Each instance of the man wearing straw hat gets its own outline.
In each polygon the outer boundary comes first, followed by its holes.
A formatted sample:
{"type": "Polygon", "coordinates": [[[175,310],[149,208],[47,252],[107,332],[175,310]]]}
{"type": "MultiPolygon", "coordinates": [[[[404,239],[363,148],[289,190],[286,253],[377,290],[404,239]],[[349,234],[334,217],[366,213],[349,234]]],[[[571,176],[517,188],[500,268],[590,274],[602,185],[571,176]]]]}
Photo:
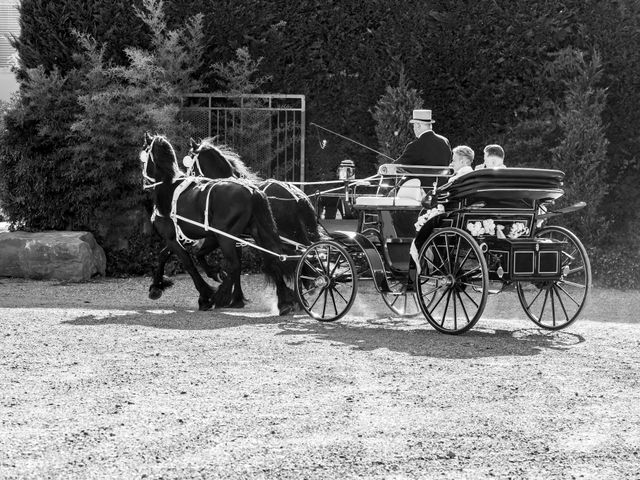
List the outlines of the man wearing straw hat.
{"type": "MultiPolygon", "coordinates": [[[[420,110],[413,110],[413,115],[411,121],[416,139],[408,144],[400,157],[392,163],[407,165],[436,166],[446,167],[451,163],[452,157],[452,153],[449,141],[446,137],[436,134],[433,130],[432,110],[420,110]]],[[[432,184],[433,179],[425,178],[421,178],[421,185],[426,186],[432,184]]]]}

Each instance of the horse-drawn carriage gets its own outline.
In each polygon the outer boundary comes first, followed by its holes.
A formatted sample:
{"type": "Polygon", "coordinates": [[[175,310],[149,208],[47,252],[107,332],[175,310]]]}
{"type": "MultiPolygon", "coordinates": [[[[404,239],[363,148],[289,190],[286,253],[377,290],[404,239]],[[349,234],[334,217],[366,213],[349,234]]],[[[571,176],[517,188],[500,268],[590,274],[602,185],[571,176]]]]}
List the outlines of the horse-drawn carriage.
{"type": "Polygon", "coordinates": [[[421,312],[433,327],[444,333],[461,333],[471,328],[481,318],[488,296],[514,286],[526,315],[543,329],[558,329],[566,327],[576,319],[584,307],[591,284],[591,272],[586,250],[573,233],[559,226],[543,226],[546,219],[559,213],[551,211],[554,201],[562,195],[563,172],[552,170],[508,168],[476,171],[448,182],[436,189],[430,198],[423,198],[419,181],[405,181],[407,177],[449,177],[441,168],[410,166],[413,173],[408,174],[406,166],[390,164],[379,168],[380,183],[400,186],[385,194],[358,194],[359,181],[352,182],[349,198],[359,217],[357,232],[334,232],[332,241],[323,241],[309,247],[303,255],[296,278],[296,289],[305,310],[319,320],[335,320],[345,315],[351,306],[360,280],[371,279],[387,305],[398,315],[414,315],[421,312]],[[407,232],[406,221],[411,216],[395,214],[409,211],[417,221],[412,236],[398,235],[401,229],[407,232]],[[315,278],[303,276],[301,266],[306,264],[317,265],[315,278]],[[311,281],[324,291],[320,294],[306,285],[311,281]],[[405,222],[397,228],[393,222],[405,222]]]}
{"type": "MultiPolygon", "coordinates": [[[[152,171],[150,161],[155,151],[151,140],[143,157],[145,178],[167,192],[168,198],[156,201],[156,208],[164,202],[166,212],[158,217],[172,251],[176,249],[176,237],[184,230],[193,234],[199,228],[202,232],[201,238],[214,239],[213,245],[226,242],[230,255],[229,241],[252,246],[271,256],[269,264],[278,289],[279,305],[285,303],[283,280],[286,270],[275,269],[273,257],[284,263],[295,261],[295,293],[303,309],[312,317],[322,321],[334,321],[346,315],[353,304],[361,281],[370,280],[389,308],[398,316],[423,315],[435,329],[444,333],[458,334],[472,328],[482,315],[488,296],[513,286],[526,315],[542,328],[562,329],[577,319],[585,304],[591,284],[591,272],[585,248],[572,233],[561,227],[544,225],[546,219],[559,213],[553,211],[554,201],[562,195],[563,173],[555,170],[519,169],[481,170],[450,181],[450,170],[430,167],[408,167],[392,164],[381,166],[377,175],[363,180],[344,179],[344,201],[359,215],[356,231],[336,231],[302,242],[284,239],[295,250],[287,252],[273,243],[273,232],[254,232],[255,243],[239,236],[244,232],[236,226],[225,226],[210,213],[217,207],[209,202],[212,190],[217,195],[216,187],[236,181],[223,172],[216,176],[224,179],[194,181],[184,176],[176,180],[176,169],[163,168],[171,173],[162,181],[158,177],[162,168],[152,171]],[[192,203],[205,212],[203,222],[180,213],[180,189],[175,183],[185,184],[199,197],[192,203]],[[419,178],[431,178],[437,186],[426,197],[419,178]]],[[[200,303],[208,303],[210,293],[188,267],[200,294],[200,303]]],[[[220,287],[228,294],[240,280],[236,277],[220,287]]],[[[200,158],[208,151],[200,147],[192,153],[200,158]]],[[[156,272],[155,285],[162,283],[162,274],[156,272]]],[[[247,216],[246,229],[254,221],[247,216]]],[[[250,186],[240,183],[244,189],[251,190],[250,186]]],[[[196,158],[198,165],[206,163],[196,158]]]]}

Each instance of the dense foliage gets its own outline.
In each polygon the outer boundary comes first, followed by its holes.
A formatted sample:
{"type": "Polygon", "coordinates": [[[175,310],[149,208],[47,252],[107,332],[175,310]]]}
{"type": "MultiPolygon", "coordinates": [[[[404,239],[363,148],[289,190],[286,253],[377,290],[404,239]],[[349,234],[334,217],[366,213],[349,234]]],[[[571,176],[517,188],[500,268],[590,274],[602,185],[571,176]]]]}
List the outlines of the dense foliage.
{"type": "Polygon", "coordinates": [[[56,68],[47,73],[43,66],[24,71],[27,80],[22,83],[18,104],[6,116],[7,127],[3,134],[3,154],[0,159],[2,169],[0,201],[13,222],[25,229],[68,229],[92,231],[108,252],[108,272],[141,272],[149,270],[151,257],[144,257],[150,250],[149,239],[143,241],[140,237],[143,232],[148,232],[149,194],[142,191],[138,156],[144,131],[161,133],[186,142],[186,130],[179,117],[182,92],[200,88],[192,73],[199,68],[203,42],[200,16],[193,17],[182,29],[169,30],[162,13],[162,1],[144,0],[145,10],[135,12],[149,31],[151,50],[127,47],[128,66],[115,66],[105,60],[106,46],[98,44],[90,35],[75,35],[79,53],[74,55],[75,66],[63,74],[56,68]]]}
{"type": "Polygon", "coordinates": [[[402,154],[407,144],[414,139],[413,129],[409,123],[413,110],[422,108],[423,104],[420,94],[416,89],[409,86],[403,68],[401,68],[398,85],[394,87],[388,86],[376,104],[372,114],[375,122],[375,129],[379,149],[382,154],[379,159],[380,163],[386,163],[402,154]]]}
{"type": "MultiPolygon", "coordinates": [[[[399,89],[414,88],[436,119],[436,131],[448,137],[453,145],[466,144],[478,152],[489,142],[505,145],[508,165],[559,167],[567,171],[567,200],[588,200],[591,207],[583,216],[566,217],[589,243],[612,247],[621,254],[597,255],[596,261],[624,257],[624,252],[637,249],[640,220],[640,147],[637,73],[640,69],[640,0],[560,0],[475,1],[415,0],[372,0],[365,2],[329,0],[167,0],[164,5],[168,28],[188,27],[188,17],[203,12],[203,62],[188,66],[203,85],[201,91],[218,91],[231,88],[220,67],[237,60],[239,48],[248,53],[244,60],[261,59],[256,75],[263,91],[306,94],[308,119],[376,149],[394,141],[377,138],[396,131],[395,122],[411,112],[396,112],[398,117],[376,132],[381,116],[395,107],[409,109],[399,89]]],[[[152,25],[134,13],[143,1],[83,2],[83,9],[71,0],[22,0],[21,36],[15,42],[21,57],[21,100],[7,115],[0,162],[7,190],[0,202],[36,227],[74,227],[82,224],[85,199],[75,191],[85,181],[75,177],[80,165],[95,154],[116,163],[132,152],[123,150],[143,125],[162,125],[162,108],[147,117],[150,88],[137,85],[123,70],[162,67],[175,80],[186,63],[149,64],[133,52],[159,51],[152,25]],[[101,70],[92,65],[73,30],[93,37],[104,64],[101,70]],[[123,149],[104,148],[113,134],[120,138],[123,149]],[[64,206],[57,212],[47,212],[54,200],[64,206]],[[25,185],[25,174],[33,181],[33,190],[25,185]],[[125,69],[113,70],[109,62],[125,69]]],[[[310,129],[306,149],[309,179],[330,175],[343,158],[353,158],[361,176],[372,173],[378,161],[374,153],[330,135],[326,149],[310,129]]],[[[125,175],[105,179],[103,200],[122,198],[127,188],[108,184],[134,181],[125,175]]],[[[166,97],[167,105],[175,105],[175,90],[166,97]]],[[[178,45],[181,39],[169,36],[164,41],[178,45]]],[[[176,114],[169,106],[164,121],[176,114]]],[[[180,88],[192,90],[197,86],[183,83],[180,88]]]]}

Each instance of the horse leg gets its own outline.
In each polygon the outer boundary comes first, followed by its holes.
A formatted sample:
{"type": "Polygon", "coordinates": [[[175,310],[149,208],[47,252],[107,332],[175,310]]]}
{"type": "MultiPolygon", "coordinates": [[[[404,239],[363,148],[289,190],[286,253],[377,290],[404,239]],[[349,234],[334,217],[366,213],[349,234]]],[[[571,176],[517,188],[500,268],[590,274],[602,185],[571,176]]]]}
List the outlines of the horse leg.
{"type": "Polygon", "coordinates": [[[217,292],[215,300],[216,308],[223,307],[233,307],[240,308],[244,306],[242,299],[242,291],[240,287],[240,274],[241,266],[238,254],[238,250],[235,246],[235,240],[227,238],[219,240],[220,247],[225,258],[228,277],[224,279],[217,292]]]}
{"type": "Polygon", "coordinates": [[[159,299],[162,295],[165,289],[169,288],[173,285],[173,281],[172,281],[164,275],[165,266],[172,253],[168,247],[163,247],[159,254],[158,265],[154,272],[152,283],[149,288],[149,299],[155,300],[159,299]]]}
{"type": "Polygon", "coordinates": [[[190,254],[175,240],[167,240],[167,245],[172,252],[177,255],[183,266],[190,275],[199,294],[198,302],[199,310],[203,311],[211,309],[214,304],[214,297],[216,293],[215,289],[210,286],[202,277],[198,271],[194,263],[190,254]]]}
{"type": "MultiPolygon", "coordinates": [[[[244,307],[245,303],[249,302],[248,298],[244,294],[241,285],[240,270],[237,281],[234,285],[233,292],[233,303],[237,305],[237,308],[241,308],[244,307]]],[[[240,262],[240,267],[241,269],[242,248],[241,246],[236,246],[236,255],[240,262]]]]}
{"type": "Polygon", "coordinates": [[[207,260],[207,256],[219,247],[219,244],[217,238],[212,236],[213,237],[207,237],[202,245],[195,255],[196,260],[198,264],[204,271],[207,276],[217,282],[222,283],[226,273],[218,262],[212,265],[207,260]]]}
{"type": "Polygon", "coordinates": [[[266,275],[274,281],[276,288],[276,292],[278,300],[278,305],[279,315],[283,316],[293,312],[296,302],[296,297],[294,291],[286,285],[284,278],[282,261],[270,255],[265,254],[263,257],[263,270],[266,275]]]}

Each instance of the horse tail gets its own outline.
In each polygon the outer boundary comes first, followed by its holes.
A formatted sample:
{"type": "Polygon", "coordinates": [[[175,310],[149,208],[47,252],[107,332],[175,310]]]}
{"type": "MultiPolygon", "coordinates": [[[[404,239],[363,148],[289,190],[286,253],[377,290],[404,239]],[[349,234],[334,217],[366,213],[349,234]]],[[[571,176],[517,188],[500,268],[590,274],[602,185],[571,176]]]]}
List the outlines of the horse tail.
{"type": "MultiPolygon", "coordinates": [[[[254,216],[255,233],[254,237],[258,245],[271,251],[278,254],[282,254],[283,250],[278,231],[267,197],[262,191],[256,190],[252,196],[252,204],[254,216]]],[[[293,278],[296,266],[296,261],[281,261],[274,256],[263,252],[263,268],[268,279],[275,280],[279,277],[293,278]]]]}
{"type": "Polygon", "coordinates": [[[325,240],[329,239],[328,232],[318,223],[317,214],[311,202],[307,196],[306,196],[298,201],[299,206],[298,210],[301,226],[306,233],[311,242],[316,242],[320,240],[325,240]]]}

